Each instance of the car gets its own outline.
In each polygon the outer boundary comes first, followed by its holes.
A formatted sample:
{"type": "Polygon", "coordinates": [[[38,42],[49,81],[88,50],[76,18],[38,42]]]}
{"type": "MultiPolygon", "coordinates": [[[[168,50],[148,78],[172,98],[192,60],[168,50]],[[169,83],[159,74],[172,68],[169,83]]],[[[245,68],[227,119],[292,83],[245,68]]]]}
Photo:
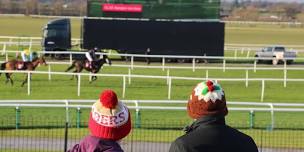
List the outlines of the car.
{"type": "Polygon", "coordinates": [[[255,55],[256,59],[257,57],[257,62],[268,61],[272,61],[272,64],[275,65],[286,60],[287,64],[291,64],[295,60],[296,56],[296,51],[286,51],[286,48],[283,46],[269,46],[264,48],[260,51],[257,51],[255,55]]]}

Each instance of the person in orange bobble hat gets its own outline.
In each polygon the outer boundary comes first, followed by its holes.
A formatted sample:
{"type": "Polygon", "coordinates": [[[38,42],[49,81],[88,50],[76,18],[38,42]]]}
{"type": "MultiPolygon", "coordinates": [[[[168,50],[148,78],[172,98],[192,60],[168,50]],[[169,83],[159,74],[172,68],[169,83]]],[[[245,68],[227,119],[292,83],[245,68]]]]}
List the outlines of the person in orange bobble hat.
{"type": "Polygon", "coordinates": [[[213,81],[209,80],[197,84],[194,89],[193,89],[187,104],[187,110],[188,114],[191,118],[195,120],[191,125],[185,128],[185,135],[179,137],[172,143],[170,147],[169,152],[258,152],[257,147],[253,139],[249,136],[225,124],[225,116],[229,113],[226,104],[226,100],[224,91],[220,85],[213,81]]]}
{"type": "Polygon", "coordinates": [[[124,152],[120,146],[117,141],[118,141],[125,137],[130,133],[131,127],[131,118],[130,113],[126,105],[119,101],[115,92],[111,90],[104,90],[100,95],[100,99],[93,104],[89,119],[89,123],[88,127],[91,134],[81,140],[79,144],[74,145],[68,152],[96,152],[94,151],[103,152],[124,152]]]}

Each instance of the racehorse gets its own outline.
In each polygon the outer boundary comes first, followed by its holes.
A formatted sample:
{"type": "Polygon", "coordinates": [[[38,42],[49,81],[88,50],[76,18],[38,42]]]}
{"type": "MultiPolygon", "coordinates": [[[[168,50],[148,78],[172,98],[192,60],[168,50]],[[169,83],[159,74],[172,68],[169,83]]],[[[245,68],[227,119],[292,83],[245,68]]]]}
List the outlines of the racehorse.
{"type": "MultiPolygon", "coordinates": [[[[95,74],[99,72],[104,63],[109,63],[107,64],[111,65],[111,61],[108,57],[107,55],[102,55],[103,57],[97,60],[92,62],[92,66],[90,68],[89,61],[87,60],[74,60],[71,66],[66,69],[65,72],[67,72],[74,68],[76,69],[72,72],[75,73],[81,73],[84,68],[85,70],[95,74]]],[[[97,78],[97,76],[92,76],[91,82],[90,83],[96,80],[97,78]]],[[[71,80],[75,77],[73,76],[72,76],[71,80]]],[[[75,76],[77,75],[74,76],[77,78],[79,78],[75,76]]]]}
{"type": "MultiPolygon", "coordinates": [[[[44,57],[35,57],[32,62],[27,62],[19,61],[15,59],[1,64],[0,69],[3,70],[24,70],[31,71],[35,70],[36,67],[40,64],[46,65],[46,61],[45,61],[44,57]]],[[[5,73],[6,75],[6,83],[11,82],[11,86],[14,83],[11,77],[12,73],[5,73]]],[[[21,87],[22,86],[23,87],[25,83],[27,83],[28,76],[26,73],[26,77],[22,83],[21,87]]],[[[0,75],[1,77],[1,72],[0,75]]]]}

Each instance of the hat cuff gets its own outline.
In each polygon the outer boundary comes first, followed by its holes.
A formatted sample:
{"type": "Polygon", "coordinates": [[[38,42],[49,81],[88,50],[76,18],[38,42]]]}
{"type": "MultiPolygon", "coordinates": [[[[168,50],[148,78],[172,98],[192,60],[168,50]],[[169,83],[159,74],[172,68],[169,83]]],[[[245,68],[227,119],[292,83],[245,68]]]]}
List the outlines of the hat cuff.
{"type": "Polygon", "coordinates": [[[127,122],[124,124],[120,126],[116,127],[111,127],[103,126],[95,122],[92,117],[92,113],[90,113],[89,124],[89,129],[92,135],[97,137],[105,139],[114,140],[116,141],[121,139],[128,135],[131,129],[131,125],[130,112],[128,112],[129,116],[127,122]]]}
{"type": "Polygon", "coordinates": [[[208,109],[208,105],[206,104],[213,104],[211,103],[199,101],[194,102],[190,100],[189,100],[187,104],[187,111],[189,116],[194,119],[197,119],[203,116],[209,115],[226,116],[228,114],[228,110],[225,102],[221,103],[223,104],[218,104],[216,109],[208,109]]]}

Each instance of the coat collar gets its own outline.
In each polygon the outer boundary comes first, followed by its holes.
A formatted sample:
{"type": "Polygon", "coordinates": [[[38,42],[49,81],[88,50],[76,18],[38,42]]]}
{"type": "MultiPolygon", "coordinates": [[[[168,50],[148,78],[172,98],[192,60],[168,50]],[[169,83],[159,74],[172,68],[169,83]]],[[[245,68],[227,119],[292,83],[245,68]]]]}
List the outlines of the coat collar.
{"type": "Polygon", "coordinates": [[[212,125],[225,125],[225,120],[224,116],[216,116],[213,115],[209,116],[205,116],[201,117],[195,121],[190,125],[185,127],[184,129],[185,133],[188,133],[196,129],[201,126],[212,125]]]}

